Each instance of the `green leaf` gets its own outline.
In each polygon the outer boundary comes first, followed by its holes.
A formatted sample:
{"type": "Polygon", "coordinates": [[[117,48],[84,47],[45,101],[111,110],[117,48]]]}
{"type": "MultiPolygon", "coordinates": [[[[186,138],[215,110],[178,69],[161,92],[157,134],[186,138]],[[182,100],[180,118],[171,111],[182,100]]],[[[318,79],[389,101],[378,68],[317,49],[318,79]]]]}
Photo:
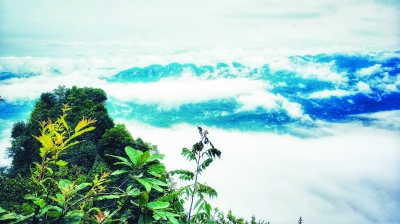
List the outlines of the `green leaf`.
{"type": "Polygon", "coordinates": [[[27,203],[23,203],[23,212],[26,216],[27,215],[34,213],[35,209],[29,204],[27,203]]]}
{"type": "Polygon", "coordinates": [[[153,210],[153,218],[157,220],[161,218],[164,220],[167,220],[167,217],[164,211],[162,210],[153,210]]]}
{"type": "Polygon", "coordinates": [[[8,211],[4,210],[1,206],[0,209],[0,215],[2,213],[6,213],[8,211]]]}
{"type": "Polygon", "coordinates": [[[202,211],[204,207],[206,202],[204,200],[203,203],[201,203],[198,209],[197,213],[200,213],[202,211]]]}
{"type": "Polygon", "coordinates": [[[180,216],[177,214],[171,213],[169,212],[165,212],[167,217],[171,223],[175,224],[179,224],[179,222],[173,217],[176,216],[180,216]]]}
{"type": "Polygon", "coordinates": [[[166,166],[165,168],[164,164],[160,163],[156,163],[151,165],[148,167],[148,172],[150,173],[154,173],[161,174],[165,172],[166,172],[166,166]]]}
{"type": "Polygon", "coordinates": [[[160,178],[161,176],[161,175],[155,172],[151,171],[149,173],[155,177],[160,178]]]}
{"type": "Polygon", "coordinates": [[[150,157],[150,151],[145,151],[138,159],[136,165],[137,167],[141,167],[142,165],[146,163],[146,162],[150,157]]]}
{"type": "Polygon", "coordinates": [[[62,208],[61,208],[57,206],[56,206],[49,205],[45,206],[39,210],[39,216],[43,216],[44,214],[50,210],[54,210],[55,211],[61,215],[62,213],[62,208]]]}
{"type": "Polygon", "coordinates": [[[194,207],[194,209],[198,207],[197,206],[204,200],[200,199],[196,202],[196,203],[194,207]]]}
{"type": "Polygon", "coordinates": [[[126,192],[127,194],[128,195],[134,197],[140,195],[140,192],[138,188],[133,188],[135,189],[132,189],[126,192]]]}
{"type": "Polygon", "coordinates": [[[90,183],[83,183],[81,184],[80,184],[76,186],[75,187],[74,192],[77,192],[87,187],[93,185],[90,183]]]}
{"type": "Polygon", "coordinates": [[[151,155],[149,159],[146,161],[150,162],[155,160],[159,160],[164,158],[166,156],[163,154],[156,153],[156,154],[151,155]]]}
{"type": "Polygon", "coordinates": [[[123,157],[117,156],[106,154],[106,156],[113,157],[123,162],[118,162],[114,164],[124,164],[130,167],[132,167],[132,163],[130,163],[127,159],[123,157]]]}
{"type": "Polygon", "coordinates": [[[122,197],[118,195],[102,195],[104,196],[100,196],[95,199],[97,200],[101,200],[112,199],[116,199],[122,197]]]}
{"type": "Polygon", "coordinates": [[[58,160],[56,163],[56,165],[63,167],[65,167],[68,163],[67,162],[62,160],[58,160]]]}
{"type": "Polygon", "coordinates": [[[203,170],[210,165],[213,161],[213,159],[209,158],[207,160],[203,161],[203,162],[200,166],[203,170]]]}
{"type": "Polygon", "coordinates": [[[35,198],[33,201],[33,203],[37,205],[41,208],[44,206],[45,206],[46,203],[45,203],[44,199],[40,198],[35,198]]]}
{"type": "Polygon", "coordinates": [[[186,148],[184,148],[183,150],[182,148],[182,151],[181,155],[188,159],[190,161],[195,160],[196,158],[192,151],[191,151],[186,148]]]}
{"type": "Polygon", "coordinates": [[[46,169],[50,174],[51,176],[53,174],[53,170],[49,167],[46,167],[46,169]]]}
{"type": "Polygon", "coordinates": [[[32,200],[36,198],[33,194],[26,194],[25,196],[24,194],[24,199],[28,200],[32,200]]]}
{"type": "Polygon", "coordinates": [[[119,175],[130,171],[128,170],[123,170],[125,169],[121,170],[117,170],[115,171],[110,175],[119,175]]]}
{"type": "Polygon", "coordinates": [[[151,184],[146,181],[146,180],[138,178],[135,179],[142,184],[146,189],[147,192],[150,192],[151,188],[151,184]]]}
{"type": "Polygon", "coordinates": [[[190,171],[184,170],[175,170],[170,172],[171,175],[180,174],[179,179],[184,180],[190,181],[193,180],[194,176],[194,173],[190,171]]]}
{"type": "Polygon", "coordinates": [[[163,186],[167,186],[167,184],[159,180],[152,178],[142,178],[142,180],[144,180],[152,184],[157,185],[163,186]]]}
{"type": "Polygon", "coordinates": [[[61,223],[64,224],[79,224],[81,221],[84,215],[85,214],[77,210],[69,212],[68,213],[62,220],[61,223]]]}
{"type": "Polygon", "coordinates": [[[73,183],[69,180],[65,179],[60,179],[59,182],[59,184],[61,188],[62,189],[64,190],[67,186],[71,186],[72,184],[73,183]]]}
{"type": "Polygon", "coordinates": [[[17,219],[20,218],[20,215],[18,215],[15,213],[5,213],[7,214],[2,214],[0,217],[0,221],[9,220],[17,219]]]}
{"type": "Polygon", "coordinates": [[[221,156],[221,151],[217,150],[219,149],[213,148],[208,149],[206,152],[202,153],[205,154],[209,157],[212,158],[218,157],[219,159],[221,156]]]}
{"type": "Polygon", "coordinates": [[[210,204],[206,202],[205,203],[205,209],[208,216],[212,215],[211,214],[211,209],[212,209],[210,204]]]}
{"type": "Polygon", "coordinates": [[[146,213],[141,213],[139,219],[138,224],[152,224],[153,222],[153,220],[151,216],[146,213]]]}
{"type": "Polygon", "coordinates": [[[217,191],[211,187],[208,186],[200,183],[198,183],[198,192],[201,193],[205,194],[209,196],[211,198],[217,197],[218,195],[217,191]]]}
{"type": "Polygon", "coordinates": [[[149,194],[148,193],[144,191],[145,192],[141,192],[141,194],[139,196],[139,201],[138,199],[139,205],[140,206],[146,206],[148,202],[149,196],[149,194]]]}
{"type": "Polygon", "coordinates": [[[153,202],[149,202],[147,206],[152,209],[154,210],[166,208],[170,205],[168,202],[159,201],[155,201],[153,202]]]}
{"type": "Polygon", "coordinates": [[[132,163],[136,166],[138,161],[140,157],[140,156],[144,153],[138,150],[136,150],[129,146],[127,146],[126,148],[125,146],[125,151],[132,163]]]}
{"type": "Polygon", "coordinates": [[[164,191],[160,186],[156,185],[152,185],[152,188],[159,192],[163,192],[164,191]]]}

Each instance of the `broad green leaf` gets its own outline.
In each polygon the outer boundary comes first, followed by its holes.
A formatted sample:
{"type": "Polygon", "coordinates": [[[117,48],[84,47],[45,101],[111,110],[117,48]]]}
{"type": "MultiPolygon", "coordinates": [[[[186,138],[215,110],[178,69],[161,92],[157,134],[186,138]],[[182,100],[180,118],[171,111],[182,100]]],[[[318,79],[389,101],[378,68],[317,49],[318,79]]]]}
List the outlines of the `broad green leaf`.
{"type": "Polygon", "coordinates": [[[118,162],[114,164],[124,164],[131,167],[132,165],[133,164],[129,162],[126,158],[119,156],[117,156],[106,154],[106,156],[113,157],[123,162],[118,162]]]}
{"type": "Polygon", "coordinates": [[[167,186],[167,184],[159,180],[152,178],[142,178],[142,180],[144,180],[152,184],[163,186],[167,186]]]}
{"type": "Polygon", "coordinates": [[[37,198],[32,194],[26,194],[24,197],[24,199],[29,200],[33,200],[31,199],[37,198]]]}
{"type": "Polygon", "coordinates": [[[149,159],[146,161],[150,162],[155,160],[159,160],[164,158],[166,156],[163,154],[156,153],[156,154],[151,155],[149,159]]]}
{"type": "Polygon", "coordinates": [[[153,164],[148,167],[148,171],[149,173],[153,173],[153,172],[158,174],[162,174],[162,173],[166,172],[166,166],[165,168],[164,164],[160,163],[156,163],[154,164],[153,164]]]}
{"type": "Polygon", "coordinates": [[[56,165],[63,167],[65,167],[68,163],[67,162],[62,160],[58,160],[56,163],[56,165]]]}
{"type": "Polygon", "coordinates": [[[157,221],[162,218],[157,214],[154,214],[153,217],[155,221],[157,221]]]}
{"type": "Polygon", "coordinates": [[[69,180],[65,179],[60,179],[59,182],[59,184],[62,190],[66,189],[67,186],[71,186],[72,184],[73,183],[69,180]]]}
{"type": "Polygon", "coordinates": [[[160,178],[161,176],[161,175],[155,172],[151,171],[148,172],[155,177],[160,178]]]}
{"type": "Polygon", "coordinates": [[[142,191],[140,195],[139,196],[139,201],[138,199],[139,205],[140,206],[146,206],[148,202],[149,196],[149,195],[145,190],[143,193],[142,191]]]}
{"type": "Polygon", "coordinates": [[[204,207],[206,202],[204,200],[203,203],[201,203],[198,209],[197,213],[200,213],[202,211],[204,207]]]}
{"type": "Polygon", "coordinates": [[[205,209],[208,216],[210,216],[211,212],[211,208],[212,209],[210,204],[206,202],[205,203],[205,209]]]}
{"type": "Polygon", "coordinates": [[[153,184],[152,183],[152,188],[158,191],[159,192],[163,192],[164,191],[160,186],[153,184]]]}
{"type": "Polygon", "coordinates": [[[179,224],[179,223],[175,218],[175,217],[179,217],[180,215],[174,213],[166,212],[165,213],[165,214],[170,222],[174,224],[179,224]]]}
{"type": "Polygon", "coordinates": [[[153,222],[153,220],[151,216],[146,213],[141,213],[139,219],[138,224],[152,224],[153,222]]]}
{"type": "Polygon", "coordinates": [[[34,200],[33,198],[33,203],[37,205],[41,208],[44,206],[45,206],[46,203],[45,203],[44,199],[40,198],[35,198],[34,200]]]}
{"type": "Polygon", "coordinates": [[[90,183],[83,183],[81,184],[80,184],[76,186],[75,187],[74,192],[77,192],[87,187],[93,185],[90,183]]]}
{"type": "Polygon", "coordinates": [[[213,161],[213,159],[209,158],[207,160],[203,161],[203,162],[200,166],[203,170],[210,165],[213,161]]]}
{"type": "Polygon", "coordinates": [[[159,201],[155,201],[153,202],[149,202],[147,206],[152,209],[154,210],[166,208],[170,205],[168,202],[159,201]]]}
{"type": "Polygon", "coordinates": [[[61,221],[62,224],[80,224],[82,219],[84,215],[85,214],[79,211],[75,210],[75,211],[68,212],[68,213],[61,221]]]}
{"type": "Polygon", "coordinates": [[[150,192],[151,188],[151,184],[145,180],[144,179],[136,178],[136,180],[142,184],[146,189],[147,192],[150,192]]]}
{"type": "Polygon", "coordinates": [[[194,209],[198,207],[197,206],[204,200],[200,199],[196,202],[196,203],[194,207],[194,209]]]}
{"type": "Polygon", "coordinates": [[[35,209],[29,204],[27,203],[23,203],[23,212],[26,216],[27,215],[34,213],[35,209]]]}
{"type": "Polygon", "coordinates": [[[140,192],[138,188],[133,188],[135,189],[132,189],[126,192],[127,194],[128,195],[134,197],[140,195],[140,192]]]}
{"type": "Polygon", "coordinates": [[[49,167],[46,167],[46,170],[50,173],[48,174],[53,174],[53,170],[49,167]]]}
{"type": "Polygon", "coordinates": [[[141,167],[142,165],[146,163],[146,162],[150,157],[150,151],[145,151],[145,152],[141,154],[141,155],[138,159],[136,165],[137,167],[141,167]]]}
{"type": "Polygon", "coordinates": [[[153,210],[154,216],[153,214],[153,218],[155,218],[157,220],[161,218],[164,220],[168,219],[167,218],[167,217],[164,211],[162,210],[153,210]],[[158,219],[156,218],[158,215],[158,219]]]}
{"type": "Polygon", "coordinates": [[[142,152],[138,150],[136,150],[129,146],[127,146],[126,148],[125,146],[125,151],[132,163],[136,165],[137,166],[138,159],[140,158],[143,153],[144,152],[142,152]]]}
{"type": "Polygon", "coordinates": [[[118,195],[102,195],[104,196],[100,196],[95,199],[97,200],[101,200],[112,199],[116,199],[122,197],[118,195]]]}
{"type": "Polygon", "coordinates": [[[4,210],[1,206],[0,209],[0,215],[2,213],[6,213],[8,211],[4,210]]]}
{"type": "Polygon", "coordinates": [[[43,216],[44,214],[50,210],[53,210],[57,212],[61,215],[62,211],[62,208],[61,208],[57,206],[47,205],[45,206],[39,210],[39,216],[43,216]]]}
{"type": "Polygon", "coordinates": [[[122,174],[130,171],[128,170],[117,170],[112,173],[110,174],[113,175],[117,175],[122,174]]]}
{"type": "MultiPolygon", "coordinates": [[[[0,221],[9,220],[19,219],[17,218],[21,217],[15,213],[8,213],[0,215],[0,221]]],[[[7,221],[6,223],[8,223],[7,221]]]]}
{"type": "Polygon", "coordinates": [[[129,185],[126,189],[126,192],[128,192],[132,189],[133,185],[129,185]]]}

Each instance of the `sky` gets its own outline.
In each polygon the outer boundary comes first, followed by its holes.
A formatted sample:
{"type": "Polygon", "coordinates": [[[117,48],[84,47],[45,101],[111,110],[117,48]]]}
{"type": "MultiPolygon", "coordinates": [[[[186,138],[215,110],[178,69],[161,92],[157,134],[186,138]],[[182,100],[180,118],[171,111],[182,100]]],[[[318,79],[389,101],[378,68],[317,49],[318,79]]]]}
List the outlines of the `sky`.
{"type": "Polygon", "coordinates": [[[260,1],[185,1],[181,0],[163,1],[101,1],[39,1],[6,1],[1,1],[0,29],[1,55],[8,56],[71,56],[88,55],[92,56],[137,53],[170,53],[184,51],[210,50],[214,48],[256,50],[267,49],[305,51],[314,52],[318,51],[353,50],[377,51],[399,49],[400,25],[398,15],[400,6],[397,0],[367,1],[338,1],[334,0],[316,1],[278,1],[274,0],[260,1]]]}
{"type": "MultiPolygon", "coordinates": [[[[30,111],[42,92],[51,91],[59,85],[102,88],[108,93],[107,108],[115,123],[124,123],[135,138],[139,137],[157,146],[166,156],[164,161],[168,169],[194,168],[179,155],[181,150],[199,140],[196,125],[210,131],[209,138],[222,153],[222,157],[214,162],[199,179],[218,190],[219,197],[210,201],[212,205],[226,212],[231,209],[236,216],[248,219],[253,215],[272,223],[296,223],[301,215],[305,223],[400,223],[400,126],[400,3],[396,1],[314,1],[192,1],[38,1],[0,0],[0,95],[6,101],[0,104],[0,154],[4,153],[10,142],[11,127],[14,122],[28,119],[30,111]]],[[[0,155],[0,165],[9,165],[11,160],[0,155]]]]}

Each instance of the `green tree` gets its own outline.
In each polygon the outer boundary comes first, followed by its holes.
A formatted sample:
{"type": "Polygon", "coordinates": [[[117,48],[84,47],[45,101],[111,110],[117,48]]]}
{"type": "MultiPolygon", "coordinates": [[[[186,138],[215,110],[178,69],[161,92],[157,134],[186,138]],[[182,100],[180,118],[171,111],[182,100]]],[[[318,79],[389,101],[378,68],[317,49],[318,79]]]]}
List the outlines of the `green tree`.
{"type": "Polygon", "coordinates": [[[103,157],[105,162],[111,167],[116,167],[112,164],[118,160],[113,157],[105,157],[105,155],[110,154],[117,156],[125,156],[124,148],[128,146],[135,146],[135,141],[131,135],[127,130],[125,124],[117,124],[116,126],[106,131],[102,137],[99,142],[99,154],[103,157]]]}
{"type": "Polygon", "coordinates": [[[69,117],[69,123],[73,126],[77,125],[82,117],[96,117],[97,121],[97,128],[92,132],[85,136],[80,136],[77,140],[85,140],[85,145],[74,146],[78,149],[71,148],[72,151],[77,151],[80,153],[71,154],[63,158],[67,161],[71,160],[74,165],[76,160],[82,160],[76,164],[89,171],[93,165],[94,161],[99,149],[98,142],[102,137],[106,130],[113,128],[114,124],[105,107],[105,102],[107,99],[106,93],[102,90],[88,87],[80,88],[74,86],[70,89],[60,86],[53,91],[41,94],[39,101],[36,103],[28,121],[27,122],[21,121],[15,123],[12,129],[12,138],[11,147],[7,149],[8,156],[12,159],[12,165],[8,172],[8,176],[15,176],[20,173],[23,176],[29,176],[30,163],[41,160],[37,152],[41,145],[31,137],[34,135],[40,135],[39,131],[40,127],[37,121],[45,121],[49,119],[53,120],[59,117],[64,104],[68,104],[75,111],[69,117]],[[87,161],[83,161],[84,157],[87,161]]]}
{"type": "Polygon", "coordinates": [[[189,201],[190,205],[189,210],[187,214],[187,222],[205,222],[210,219],[211,215],[211,205],[205,200],[205,196],[208,196],[210,198],[217,197],[217,191],[211,187],[201,183],[198,180],[198,176],[213,162],[216,157],[220,158],[222,152],[215,148],[211,142],[210,142],[207,136],[208,132],[206,129],[203,133],[202,127],[198,127],[199,132],[201,137],[201,140],[193,145],[191,150],[186,148],[182,149],[182,154],[187,160],[195,162],[196,168],[194,172],[185,170],[175,170],[170,172],[171,175],[179,175],[179,179],[186,181],[194,181],[193,183],[182,187],[178,190],[179,194],[185,193],[185,200],[189,201]],[[209,145],[208,144],[212,147],[203,151],[205,145],[209,145]],[[192,210],[194,210],[197,209],[197,212],[192,217],[192,210]],[[193,207],[193,204],[195,199],[197,200],[193,207]]]}

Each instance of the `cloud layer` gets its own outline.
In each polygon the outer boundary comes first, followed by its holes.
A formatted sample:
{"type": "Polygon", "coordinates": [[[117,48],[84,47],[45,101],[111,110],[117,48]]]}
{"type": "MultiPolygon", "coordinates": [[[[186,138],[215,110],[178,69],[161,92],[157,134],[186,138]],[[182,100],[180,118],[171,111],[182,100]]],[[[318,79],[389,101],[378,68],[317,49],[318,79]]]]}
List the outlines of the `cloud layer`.
{"type": "MultiPolygon", "coordinates": [[[[108,94],[107,108],[117,123],[125,123],[133,136],[158,145],[161,152],[166,154],[165,163],[169,169],[181,168],[192,169],[191,165],[180,157],[180,150],[199,140],[195,125],[200,125],[210,131],[210,140],[223,152],[221,160],[217,160],[200,178],[218,190],[220,196],[211,203],[226,211],[231,208],[236,215],[249,219],[252,214],[276,224],[296,222],[301,215],[306,222],[321,223],[399,223],[400,218],[395,211],[399,210],[400,156],[400,125],[400,64],[398,52],[387,52],[363,54],[326,54],[295,56],[268,56],[268,51],[248,52],[239,51],[219,52],[204,51],[200,52],[186,52],[168,55],[138,55],[134,57],[76,58],[0,57],[0,92],[5,101],[0,104],[1,153],[9,144],[10,129],[15,121],[27,119],[30,111],[42,92],[51,91],[59,85],[103,88],[108,94]]],[[[10,161],[2,159],[0,165],[7,165],[10,161]]]]}
{"type": "Polygon", "coordinates": [[[0,3],[2,56],[78,56],[109,55],[120,54],[173,52],[177,51],[213,49],[217,47],[231,49],[236,48],[249,50],[260,49],[288,49],[326,52],[330,48],[348,49],[353,48],[358,50],[376,51],[399,49],[399,1],[351,1],[341,2],[332,0],[320,2],[306,3],[294,0],[282,2],[274,0],[262,1],[217,1],[187,2],[180,0],[161,2],[153,0],[142,2],[121,1],[117,3],[113,1],[105,1],[102,5],[92,1],[84,2],[74,0],[61,3],[39,1],[34,3],[24,0],[6,1],[0,3]]]}
{"type": "MultiPolygon", "coordinates": [[[[295,222],[301,215],[306,222],[319,223],[397,223],[400,219],[395,211],[400,207],[397,187],[400,182],[399,164],[400,152],[398,148],[400,141],[398,137],[399,132],[394,132],[363,127],[355,123],[351,124],[340,124],[330,128],[333,136],[307,140],[287,135],[279,135],[268,133],[249,133],[225,131],[211,127],[206,127],[210,132],[210,138],[215,146],[222,151],[222,158],[215,161],[199,179],[218,189],[219,197],[212,201],[213,205],[225,210],[232,209],[237,216],[249,218],[253,215],[274,223],[286,223],[295,222]],[[381,147],[382,143],[386,146],[383,152],[381,147]]],[[[155,128],[136,121],[121,120],[115,120],[126,125],[135,137],[139,136],[146,140],[157,144],[159,149],[166,154],[165,163],[169,169],[187,168],[193,170],[193,165],[186,162],[179,154],[182,147],[189,147],[198,140],[195,126],[180,124],[168,129],[155,128]]]]}

